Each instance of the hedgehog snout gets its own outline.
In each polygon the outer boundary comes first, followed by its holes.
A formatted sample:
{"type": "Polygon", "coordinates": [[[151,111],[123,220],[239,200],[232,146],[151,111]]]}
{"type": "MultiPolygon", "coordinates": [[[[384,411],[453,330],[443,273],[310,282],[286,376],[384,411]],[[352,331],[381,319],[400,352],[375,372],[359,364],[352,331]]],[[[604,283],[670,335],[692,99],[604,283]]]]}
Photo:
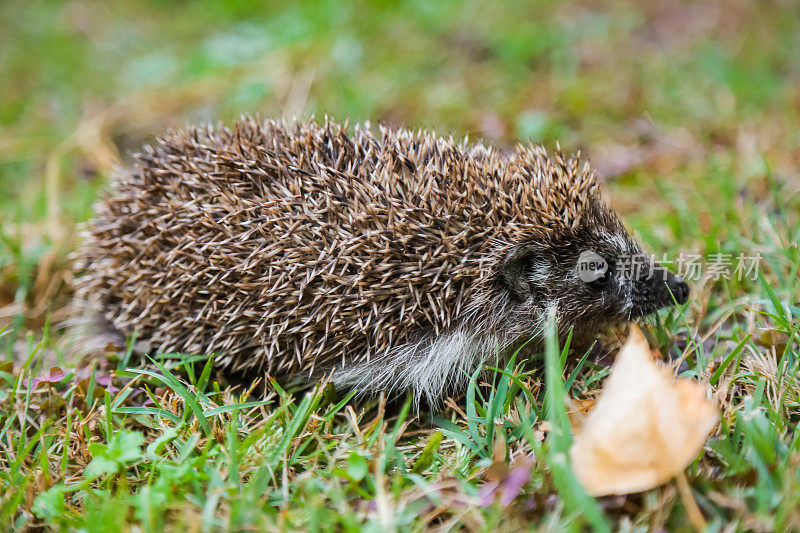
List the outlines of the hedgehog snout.
{"type": "Polygon", "coordinates": [[[651,279],[656,282],[656,286],[660,293],[660,296],[666,300],[665,307],[676,303],[679,305],[685,304],[688,299],[690,291],[688,284],[681,278],[662,266],[658,265],[654,267],[651,279]]]}
{"type": "Polygon", "coordinates": [[[671,280],[666,283],[668,287],[678,305],[681,305],[687,302],[690,292],[689,286],[682,278],[673,275],[671,280]]]}
{"type": "Polygon", "coordinates": [[[633,298],[634,306],[630,317],[642,316],[672,305],[681,305],[688,301],[690,290],[688,284],[680,277],[660,265],[654,265],[649,274],[634,283],[633,298]]]}

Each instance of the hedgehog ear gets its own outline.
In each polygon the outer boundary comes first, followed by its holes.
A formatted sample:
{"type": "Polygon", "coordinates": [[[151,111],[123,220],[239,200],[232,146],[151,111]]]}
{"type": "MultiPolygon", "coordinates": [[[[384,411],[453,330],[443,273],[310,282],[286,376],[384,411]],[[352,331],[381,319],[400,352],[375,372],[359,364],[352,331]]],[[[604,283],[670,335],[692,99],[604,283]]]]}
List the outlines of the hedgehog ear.
{"type": "Polygon", "coordinates": [[[520,245],[511,251],[503,263],[500,269],[500,276],[502,280],[506,285],[514,298],[522,301],[531,295],[532,291],[528,278],[527,273],[529,265],[534,261],[536,248],[532,245],[520,245]]]}

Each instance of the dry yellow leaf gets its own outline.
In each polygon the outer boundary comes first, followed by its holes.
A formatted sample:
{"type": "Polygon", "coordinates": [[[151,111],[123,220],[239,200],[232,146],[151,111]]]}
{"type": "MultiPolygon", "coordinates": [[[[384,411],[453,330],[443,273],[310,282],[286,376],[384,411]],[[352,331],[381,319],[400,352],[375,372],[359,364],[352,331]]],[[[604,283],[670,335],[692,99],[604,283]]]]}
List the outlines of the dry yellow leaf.
{"type": "Polygon", "coordinates": [[[647,341],[638,327],[632,325],[628,340],[619,353],[599,399],[574,440],[570,453],[574,472],[588,493],[594,496],[640,492],[665,483],[683,471],[697,455],[718,420],[718,411],[715,405],[706,398],[704,387],[696,382],[675,377],[669,370],[653,360],[647,341]]]}

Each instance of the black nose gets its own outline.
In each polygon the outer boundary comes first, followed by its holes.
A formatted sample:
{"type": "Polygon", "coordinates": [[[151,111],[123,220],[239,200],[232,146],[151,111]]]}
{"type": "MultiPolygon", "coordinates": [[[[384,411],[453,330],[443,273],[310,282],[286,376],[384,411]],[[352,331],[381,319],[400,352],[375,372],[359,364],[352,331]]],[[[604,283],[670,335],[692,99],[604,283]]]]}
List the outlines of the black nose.
{"type": "Polygon", "coordinates": [[[689,285],[680,278],[676,277],[668,283],[668,287],[674,297],[677,304],[681,305],[685,303],[688,299],[690,292],[689,285]]]}

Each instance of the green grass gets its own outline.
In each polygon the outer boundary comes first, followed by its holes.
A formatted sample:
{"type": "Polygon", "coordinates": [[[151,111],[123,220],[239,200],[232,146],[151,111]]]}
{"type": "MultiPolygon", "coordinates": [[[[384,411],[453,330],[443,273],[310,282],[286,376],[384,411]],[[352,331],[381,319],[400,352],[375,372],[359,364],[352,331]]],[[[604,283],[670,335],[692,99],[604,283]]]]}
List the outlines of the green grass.
{"type": "Polygon", "coordinates": [[[515,362],[472,379],[469,389],[439,413],[414,412],[403,399],[355,403],[324,386],[298,392],[267,381],[233,389],[218,378],[207,355],[156,354],[146,362],[125,352],[91,364],[76,363],[58,325],[68,314],[71,274],[68,255],[77,244],[76,230],[87,217],[115,164],[168,127],[195,121],[231,120],[241,113],[347,117],[429,128],[507,146],[521,138],[584,151],[605,180],[612,203],[657,257],[687,254],[761,255],[758,278],[695,280],[690,303],[647,320],[646,334],[665,357],[684,357],[681,375],[704,382],[722,409],[721,425],[686,473],[692,495],[712,530],[779,530],[800,528],[800,227],[800,128],[800,4],[743,2],[676,5],[651,2],[593,3],[374,2],[260,3],[11,0],[0,4],[0,451],[0,529],[189,530],[475,530],[692,529],[675,483],[632,496],[592,499],[580,491],[567,462],[570,401],[595,397],[609,369],[596,357],[548,344],[545,369],[515,362]]]}

